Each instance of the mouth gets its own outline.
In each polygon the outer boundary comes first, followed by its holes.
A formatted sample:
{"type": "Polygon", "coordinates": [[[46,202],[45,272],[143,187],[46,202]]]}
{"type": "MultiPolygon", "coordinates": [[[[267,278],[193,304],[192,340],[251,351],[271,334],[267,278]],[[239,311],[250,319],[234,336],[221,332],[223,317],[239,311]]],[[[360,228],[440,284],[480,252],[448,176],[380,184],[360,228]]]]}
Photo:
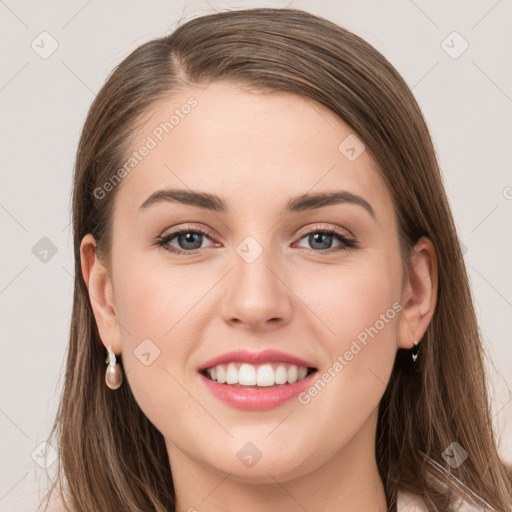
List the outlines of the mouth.
{"type": "Polygon", "coordinates": [[[315,367],[297,365],[282,361],[267,362],[262,364],[253,364],[240,361],[232,361],[228,363],[220,363],[203,369],[198,372],[199,379],[212,396],[229,406],[244,411],[265,411],[277,408],[297,398],[307,387],[311,386],[318,371],[315,367]]]}
{"type": "Polygon", "coordinates": [[[313,367],[308,367],[289,363],[284,361],[268,362],[261,364],[255,364],[239,361],[233,361],[226,364],[218,364],[199,371],[205,378],[217,383],[232,387],[241,388],[272,388],[291,385],[301,381],[318,370],[313,367]]]}
{"type": "Polygon", "coordinates": [[[247,411],[262,411],[276,408],[295,398],[312,383],[318,369],[309,362],[292,354],[272,349],[268,349],[257,352],[248,351],[244,349],[238,349],[211,359],[198,368],[198,378],[212,396],[231,407],[247,411]]]}

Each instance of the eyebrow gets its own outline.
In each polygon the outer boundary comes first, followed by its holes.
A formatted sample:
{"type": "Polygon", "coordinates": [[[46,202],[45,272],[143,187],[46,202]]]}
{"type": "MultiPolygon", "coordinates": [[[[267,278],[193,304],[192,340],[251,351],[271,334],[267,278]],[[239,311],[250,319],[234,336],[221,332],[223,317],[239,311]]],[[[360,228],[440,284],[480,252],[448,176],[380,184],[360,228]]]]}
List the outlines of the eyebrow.
{"type": "MultiPolygon", "coordinates": [[[[145,210],[154,205],[161,203],[174,202],[197,207],[219,213],[228,213],[229,209],[227,204],[223,199],[216,195],[204,192],[182,189],[163,189],[153,192],[141,205],[139,210],[145,210]]],[[[370,204],[362,197],[347,191],[337,191],[335,192],[329,192],[310,194],[303,194],[289,199],[285,205],[284,209],[284,213],[292,213],[312,210],[343,203],[354,204],[362,207],[375,219],[376,215],[374,210],[370,204]]]]}

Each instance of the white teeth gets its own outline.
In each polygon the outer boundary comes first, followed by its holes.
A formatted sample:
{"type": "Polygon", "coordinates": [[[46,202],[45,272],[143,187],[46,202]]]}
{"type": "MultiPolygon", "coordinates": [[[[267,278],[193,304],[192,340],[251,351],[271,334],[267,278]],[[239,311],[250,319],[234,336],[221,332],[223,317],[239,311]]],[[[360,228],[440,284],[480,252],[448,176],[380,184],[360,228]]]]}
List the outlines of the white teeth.
{"type": "Polygon", "coordinates": [[[225,383],[226,381],[226,373],[225,369],[223,365],[219,365],[209,370],[211,371],[210,376],[214,381],[215,379],[213,373],[216,369],[216,379],[218,383],[225,383]]]}
{"type": "Polygon", "coordinates": [[[239,384],[244,385],[256,385],[256,370],[252,365],[244,363],[241,366],[239,370],[239,375],[238,380],[239,384]]]}
{"type": "Polygon", "coordinates": [[[284,365],[279,365],[276,370],[275,373],[274,379],[276,384],[285,384],[287,381],[287,371],[284,365]]]}
{"type": "Polygon", "coordinates": [[[228,364],[220,364],[206,370],[207,375],[213,380],[221,384],[225,383],[230,385],[241,386],[252,386],[269,387],[274,385],[292,384],[303,379],[307,376],[308,368],[286,363],[268,363],[260,365],[254,365],[246,363],[234,362],[228,364]]]}
{"type": "Polygon", "coordinates": [[[275,377],[274,376],[274,371],[270,364],[266,364],[259,367],[257,371],[257,385],[262,387],[267,386],[273,386],[275,382],[274,381],[275,377]]]}
{"type": "Polygon", "coordinates": [[[239,380],[239,373],[234,363],[229,363],[227,368],[226,377],[226,383],[229,384],[237,384],[239,380]]]}
{"type": "Polygon", "coordinates": [[[298,375],[298,369],[296,365],[291,365],[288,369],[287,375],[287,379],[288,383],[293,383],[297,381],[298,375]]]}

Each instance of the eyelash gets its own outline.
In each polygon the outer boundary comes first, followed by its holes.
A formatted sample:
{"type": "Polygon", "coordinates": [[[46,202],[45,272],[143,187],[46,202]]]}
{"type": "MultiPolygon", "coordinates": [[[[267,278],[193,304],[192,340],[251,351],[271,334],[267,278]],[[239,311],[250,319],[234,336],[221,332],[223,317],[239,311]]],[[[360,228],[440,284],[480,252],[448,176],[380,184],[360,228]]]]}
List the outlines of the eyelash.
{"type": "MultiPolygon", "coordinates": [[[[342,245],[338,248],[322,250],[303,248],[307,253],[318,255],[322,253],[326,253],[330,254],[335,252],[358,248],[358,243],[355,239],[350,239],[340,233],[337,229],[328,227],[330,228],[317,228],[309,231],[301,235],[299,241],[312,234],[324,234],[334,236],[342,245]]],[[[197,228],[191,229],[185,228],[157,238],[156,244],[164,249],[174,254],[184,254],[193,255],[202,249],[196,249],[187,251],[168,245],[172,239],[182,234],[190,233],[197,234],[212,238],[210,233],[197,228]]]]}

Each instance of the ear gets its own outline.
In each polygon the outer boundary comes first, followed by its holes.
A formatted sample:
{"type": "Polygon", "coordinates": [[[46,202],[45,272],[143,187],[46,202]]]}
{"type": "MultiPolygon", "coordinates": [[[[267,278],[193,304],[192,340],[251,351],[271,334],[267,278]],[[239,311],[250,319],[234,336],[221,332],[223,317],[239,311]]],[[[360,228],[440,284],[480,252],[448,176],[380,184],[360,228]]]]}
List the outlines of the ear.
{"type": "Polygon", "coordinates": [[[398,331],[397,348],[409,349],[413,347],[413,343],[420,340],[424,334],[433,316],[437,302],[438,280],[437,255],[434,247],[430,239],[422,236],[415,246],[411,259],[409,275],[404,282],[401,303],[403,307],[399,320],[398,331]]]}
{"type": "Polygon", "coordinates": [[[121,339],[111,278],[108,274],[107,270],[100,261],[96,253],[96,243],[94,238],[91,234],[87,234],[82,240],[80,248],[82,274],[88,291],[91,304],[101,339],[105,347],[112,346],[112,351],[117,354],[121,354],[121,339]]]}

